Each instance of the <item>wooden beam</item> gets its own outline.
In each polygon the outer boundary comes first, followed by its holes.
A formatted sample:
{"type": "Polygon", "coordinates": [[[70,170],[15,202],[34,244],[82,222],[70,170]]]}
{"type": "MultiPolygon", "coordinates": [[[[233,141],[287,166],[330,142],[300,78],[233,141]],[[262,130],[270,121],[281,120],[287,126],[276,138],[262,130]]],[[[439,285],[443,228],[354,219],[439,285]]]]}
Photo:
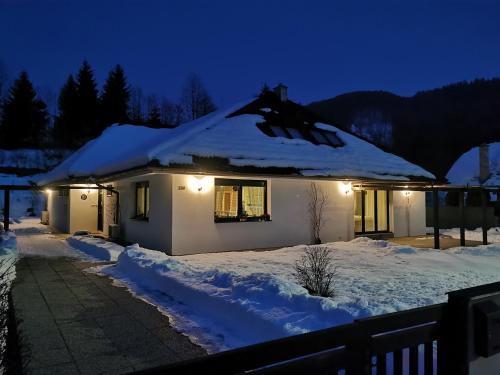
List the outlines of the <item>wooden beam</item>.
{"type": "Polygon", "coordinates": [[[7,231],[9,230],[10,207],[10,190],[5,188],[4,193],[4,207],[3,211],[4,221],[4,230],[7,231]]]}
{"type": "Polygon", "coordinates": [[[464,192],[465,191],[461,190],[458,193],[459,204],[460,222],[460,246],[465,246],[465,219],[464,198],[464,192]]]}
{"type": "Polygon", "coordinates": [[[486,245],[488,244],[487,235],[488,228],[487,217],[487,199],[488,191],[482,189],[481,193],[481,197],[482,215],[482,232],[483,244],[486,245]]]}
{"type": "Polygon", "coordinates": [[[432,190],[433,198],[433,213],[434,235],[434,248],[436,249],[440,249],[440,243],[439,222],[439,197],[438,193],[439,193],[437,189],[432,190]]]}

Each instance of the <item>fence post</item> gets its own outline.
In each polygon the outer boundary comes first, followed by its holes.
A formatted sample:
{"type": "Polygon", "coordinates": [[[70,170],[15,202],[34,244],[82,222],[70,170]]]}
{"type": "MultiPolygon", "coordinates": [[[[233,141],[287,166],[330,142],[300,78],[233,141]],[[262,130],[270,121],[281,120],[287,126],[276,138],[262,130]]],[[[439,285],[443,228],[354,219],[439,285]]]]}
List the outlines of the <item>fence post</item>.
{"type": "Polygon", "coordinates": [[[444,322],[444,331],[442,336],[444,341],[442,357],[443,363],[442,374],[470,375],[483,374],[496,374],[500,364],[499,347],[494,345],[500,340],[500,332],[497,318],[500,314],[500,282],[498,282],[451,292],[448,295],[448,303],[444,322]],[[485,354],[481,351],[484,345],[491,345],[491,353],[485,354]],[[479,311],[486,301],[489,310],[484,314],[479,311]],[[478,324],[482,318],[486,319],[487,324],[478,324]]]}
{"type": "Polygon", "coordinates": [[[9,230],[10,209],[10,189],[5,189],[4,192],[4,207],[3,211],[4,221],[4,230],[7,231],[9,230]]]}
{"type": "Polygon", "coordinates": [[[346,375],[371,375],[371,357],[369,347],[370,349],[370,336],[363,332],[363,327],[358,321],[354,321],[352,333],[346,346],[346,350],[348,357],[348,361],[349,365],[346,369],[346,375]]]}

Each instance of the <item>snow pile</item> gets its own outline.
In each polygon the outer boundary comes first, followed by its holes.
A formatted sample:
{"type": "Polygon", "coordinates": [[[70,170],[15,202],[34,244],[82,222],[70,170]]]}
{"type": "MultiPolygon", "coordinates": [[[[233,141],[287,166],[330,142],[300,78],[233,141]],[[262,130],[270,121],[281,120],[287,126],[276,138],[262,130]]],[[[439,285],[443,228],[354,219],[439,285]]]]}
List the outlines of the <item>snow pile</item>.
{"type": "MultiPolygon", "coordinates": [[[[466,240],[483,241],[482,232],[482,228],[477,228],[474,230],[465,230],[465,236],[466,240]]],[[[488,242],[493,243],[500,243],[500,227],[496,227],[488,229],[487,234],[488,242]]],[[[451,229],[444,229],[440,230],[440,234],[451,236],[449,237],[460,239],[460,228],[453,228],[451,229]]]]}
{"type": "Polygon", "coordinates": [[[394,155],[385,152],[371,144],[330,125],[316,123],[317,128],[335,132],[345,145],[337,148],[325,145],[316,145],[303,139],[289,139],[281,137],[271,137],[263,133],[256,125],[265,121],[262,115],[251,114],[231,115],[253,101],[249,100],[224,110],[220,110],[172,129],[153,129],[145,127],[129,125],[114,125],[105,130],[100,137],[88,143],[53,170],[38,180],[40,184],[63,180],[72,177],[100,176],[132,168],[146,165],[152,161],[163,166],[194,165],[196,157],[214,157],[227,159],[230,165],[236,167],[252,166],[265,168],[270,167],[295,168],[304,176],[360,177],[382,179],[408,180],[410,176],[417,177],[435,178],[429,172],[394,155]]]}
{"type": "Polygon", "coordinates": [[[89,235],[76,235],[68,238],[66,240],[72,247],[80,251],[97,259],[104,261],[116,261],[118,257],[123,250],[123,247],[112,242],[110,242],[100,238],[93,237],[89,235]]]}
{"type": "Polygon", "coordinates": [[[332,299],[312,296],[294,281],[294,265],[303,253],[304,246],[296,246],[273,251],[217,253],[172,257],[160,252],[143,249],[136,245],[127,248],[121,253],[115,266],[104,267],[101,271],[125,284],[136,295],[156,305],[170,315],[175,326],[211,351],[228,349],[272,339],[347,323],[355,319],[442,302],[446,300],[446,292],[499,280],[500,262],[500,245],[492,245],[443,251],[402,246],[385,241],[376,241],[365,238],[359,238],[349,242],[338,242],[326,244],[333,255],[338,272],[335,286],[336,294],[332,299]]]}
{"type": "MultiPolygon", "coordinates": [[[[451,184],[468,185],[479,185],[479,147],[474,147],[462,155],[453,165],[450,169],[446,177],[451,184]]],[[[491,177],[482,185],[489,186],[500,186],[500,142],[495,143],[489,143],[489,149],[490,167],[491,177]]]]}
{"type": "Polygon", "coordinates": [[[16,249],[16,238],[15,234],[11,231],[7,231],[7,232],[1,230],[0,228],[0,260],[1,258],[2,260],[5,255],[9,255],[14,253],[16,249]]]}

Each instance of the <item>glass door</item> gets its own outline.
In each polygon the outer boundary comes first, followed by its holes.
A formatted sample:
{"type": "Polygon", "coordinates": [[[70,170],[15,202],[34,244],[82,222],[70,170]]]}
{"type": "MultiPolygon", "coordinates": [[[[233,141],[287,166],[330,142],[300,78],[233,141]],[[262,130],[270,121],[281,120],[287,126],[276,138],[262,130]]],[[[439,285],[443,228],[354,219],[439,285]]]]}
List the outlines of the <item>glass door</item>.
{"type": "Polygon", "coordinates": [[[355,233],[358,234],[368,233],[387,232],[389,231],[389,191],[385,190],[364,190],[360,191],[355,191],[354,213],[355,233]]]}

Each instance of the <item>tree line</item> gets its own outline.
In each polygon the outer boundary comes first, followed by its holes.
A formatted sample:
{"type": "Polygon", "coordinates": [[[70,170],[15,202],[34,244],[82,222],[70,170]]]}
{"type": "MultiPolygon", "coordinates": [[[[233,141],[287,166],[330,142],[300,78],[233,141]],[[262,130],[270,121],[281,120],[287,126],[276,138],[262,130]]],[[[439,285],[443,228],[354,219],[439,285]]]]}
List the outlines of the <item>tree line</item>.
{"type": "Polygon", "coordinates": [[[117,65],[110,71],[101,90],[99,92],[92,68],[85,60],[76,75],[70,74],[59,92],[57,103],[57,114],[51,119],[47,106],[35,89],[26,71],[22,71],[7,91],[5,87],[6,77],[5,71],[0,65],[0,148],[7,149],[30,148],[45,148],[52,147],[73,149],[79,147],[88,141],[99,136],[106,128],[115,123],[122,124],[127,123],[158,128],[165,127],[173,127],[187,121],[194,120],[217,109],[198,75],[192,74],[187,78],[178,103],[153,95],[144,95],[140,87],[131,87],[121,66],[117,65]]]}

